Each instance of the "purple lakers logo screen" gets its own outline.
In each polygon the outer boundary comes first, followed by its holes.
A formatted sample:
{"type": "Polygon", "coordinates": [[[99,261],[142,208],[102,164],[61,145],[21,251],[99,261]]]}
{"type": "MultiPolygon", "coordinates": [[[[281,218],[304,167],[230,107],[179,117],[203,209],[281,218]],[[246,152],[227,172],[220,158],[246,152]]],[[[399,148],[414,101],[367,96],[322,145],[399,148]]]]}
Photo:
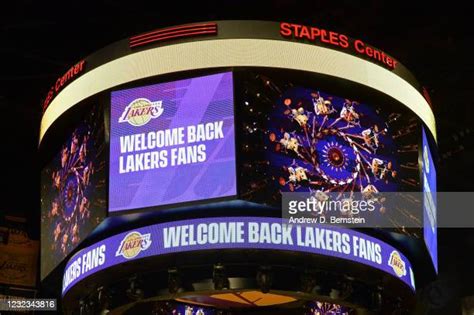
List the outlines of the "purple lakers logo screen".
{"type": "Polygon", "coordinates": [[[127,210],[232,196],[236,194],[236,174],[235,157],[232,72],[217,74],[112,92],[111,99],[111,116],[109,190],[109,212],[127,210]]]}

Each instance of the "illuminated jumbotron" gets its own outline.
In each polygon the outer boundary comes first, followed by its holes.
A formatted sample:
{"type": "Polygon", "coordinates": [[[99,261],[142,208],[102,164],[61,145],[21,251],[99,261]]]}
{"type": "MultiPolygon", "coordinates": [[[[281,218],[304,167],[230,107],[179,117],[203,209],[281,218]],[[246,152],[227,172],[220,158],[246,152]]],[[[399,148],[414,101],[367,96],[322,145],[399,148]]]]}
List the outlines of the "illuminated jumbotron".
{"type": "Polygon", "coordinates": [[[237,313],[242,309],[290,314],[364,314],[368,311],[385,312],[413,308],[416,290],[426,279],[420,276],[420,266],[428,263],[430,275],[436,273],[436,203],[410,200],[421,208],[391,207],[377,194],[436,191],[435,172],[431,154],[436,145],[435,118],[421,86],[403,64],[390,55],[358,39],[324,28],[282,22],[242,21],[209,21],[155,30],[119,41],[77,62],[55,81],[44,100],[39,147],[43,162],[41,186],[42,230],[42,245],[41,280],[57,290],[66,312],[109,310],[113,314],[155,313],[196,315],[237,313]],[[373,227],[362,232],[344,227],[286,224],[282,218],[282,194],[303,193],[322,198],[339,194],[341,200],[356,193],[376,200],[376,215],[391,223],[389,231],[373,227]],[[408,229],[405,222],[420,227],[408,229]]]}

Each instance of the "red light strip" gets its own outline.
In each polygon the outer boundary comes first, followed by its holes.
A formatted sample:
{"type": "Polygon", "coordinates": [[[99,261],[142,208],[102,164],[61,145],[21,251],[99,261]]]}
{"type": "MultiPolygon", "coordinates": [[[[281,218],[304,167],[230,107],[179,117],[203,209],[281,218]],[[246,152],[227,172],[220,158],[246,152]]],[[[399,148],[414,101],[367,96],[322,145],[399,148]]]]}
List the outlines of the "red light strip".
{"type": "Polygon", "coordinates": [[[215,23],[207,24],[197,24],[186,26],[177,27],[169,28],[163,30],[150,32],[148,33],[136,36],[130,38],[129,43],[131,48],[135,47],[140,46],[154,42],[167,40],[175,38],[192,36],[208,34],[217,34],[217,26],[215,23]]]}
{"type": "Polygon", "coordinates": [[[165,33],[155,35],[142,38],[138,40],[130,40],[130,44],[138,44],[145,41],[153,39],[159,40],[168,36],[173,35],[181,35],[185,36],[189,33],[199,31],[203,31],[216,32],[216,28],[204,27],[197,27],[197,28],[181,30],[172,31],[165,33]]]}
{"type": "Polygon", "coordinates": [[[131,37],[130,40],[136,40],[141,38],[150,36],[158,34],[170,32],[171,31],[185,29],[199,27],[217,27],[216,23],[205,23],[201,24],[196,24],[188,25],[173,27],[157,30],[142,34],[131,37]]]}
{"type": "Polygon", "coordinates": [[[140,46],[154,42],[167,40],[169,39],[181,37],[195,36],[198,35],[210,34],[214,34],[216,33],[215,29],[214,31],[202,31],[194,32],[183,34],[174,35],[163,37],[157,39],[153,39],[134,44],[130,44],[131,49],[132,48],[135,47],[140,46]]]}

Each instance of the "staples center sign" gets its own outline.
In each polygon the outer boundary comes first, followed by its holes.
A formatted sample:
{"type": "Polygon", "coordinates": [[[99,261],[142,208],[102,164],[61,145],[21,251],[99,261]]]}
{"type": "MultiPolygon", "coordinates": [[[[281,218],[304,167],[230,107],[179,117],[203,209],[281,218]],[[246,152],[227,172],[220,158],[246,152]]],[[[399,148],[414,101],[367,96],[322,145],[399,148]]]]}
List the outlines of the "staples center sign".
{"type": "Polygon", "coordinates": [[[386,54],[382,51],[369,46],[359,39],[350,39],[347,35],[324,29],[296,24],[282,22],[280,25],[280,35],[287,38],[303,39],[317,44],[320,43],[339,47],[343,49],[350,49],[355,51],[355,53],[367,57],[376,62],[381,63],[392,70],[396,68],[398,62],[394,59],[386,54]]]}
{"type": "Polygon", "coordinates": [[[56,80],[54,85],[50,89],[42,104],[43,114],[51,102],[58,93],[66,86],[74,80],[84,72],[85,66],[85,60],[81,60],[70,68],[68,69],[69,70],[56,80]]]}

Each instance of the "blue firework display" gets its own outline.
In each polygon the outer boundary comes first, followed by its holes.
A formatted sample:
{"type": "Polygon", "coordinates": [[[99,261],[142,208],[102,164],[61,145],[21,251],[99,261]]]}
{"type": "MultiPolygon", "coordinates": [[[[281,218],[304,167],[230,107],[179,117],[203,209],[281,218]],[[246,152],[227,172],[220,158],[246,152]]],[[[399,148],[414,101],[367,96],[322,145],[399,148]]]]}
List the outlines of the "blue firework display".
{"type": "Polygon", "coordinates": [[[78,126],[67,140],[53,159],[42,171],[42,198],[41,202],[42,210],[41,222],[42,234],[42,257],[41,272],[42,278],[80,243],[105,216],[105,177],[104,136],[103,117],[97,105],[78,126]]]}

